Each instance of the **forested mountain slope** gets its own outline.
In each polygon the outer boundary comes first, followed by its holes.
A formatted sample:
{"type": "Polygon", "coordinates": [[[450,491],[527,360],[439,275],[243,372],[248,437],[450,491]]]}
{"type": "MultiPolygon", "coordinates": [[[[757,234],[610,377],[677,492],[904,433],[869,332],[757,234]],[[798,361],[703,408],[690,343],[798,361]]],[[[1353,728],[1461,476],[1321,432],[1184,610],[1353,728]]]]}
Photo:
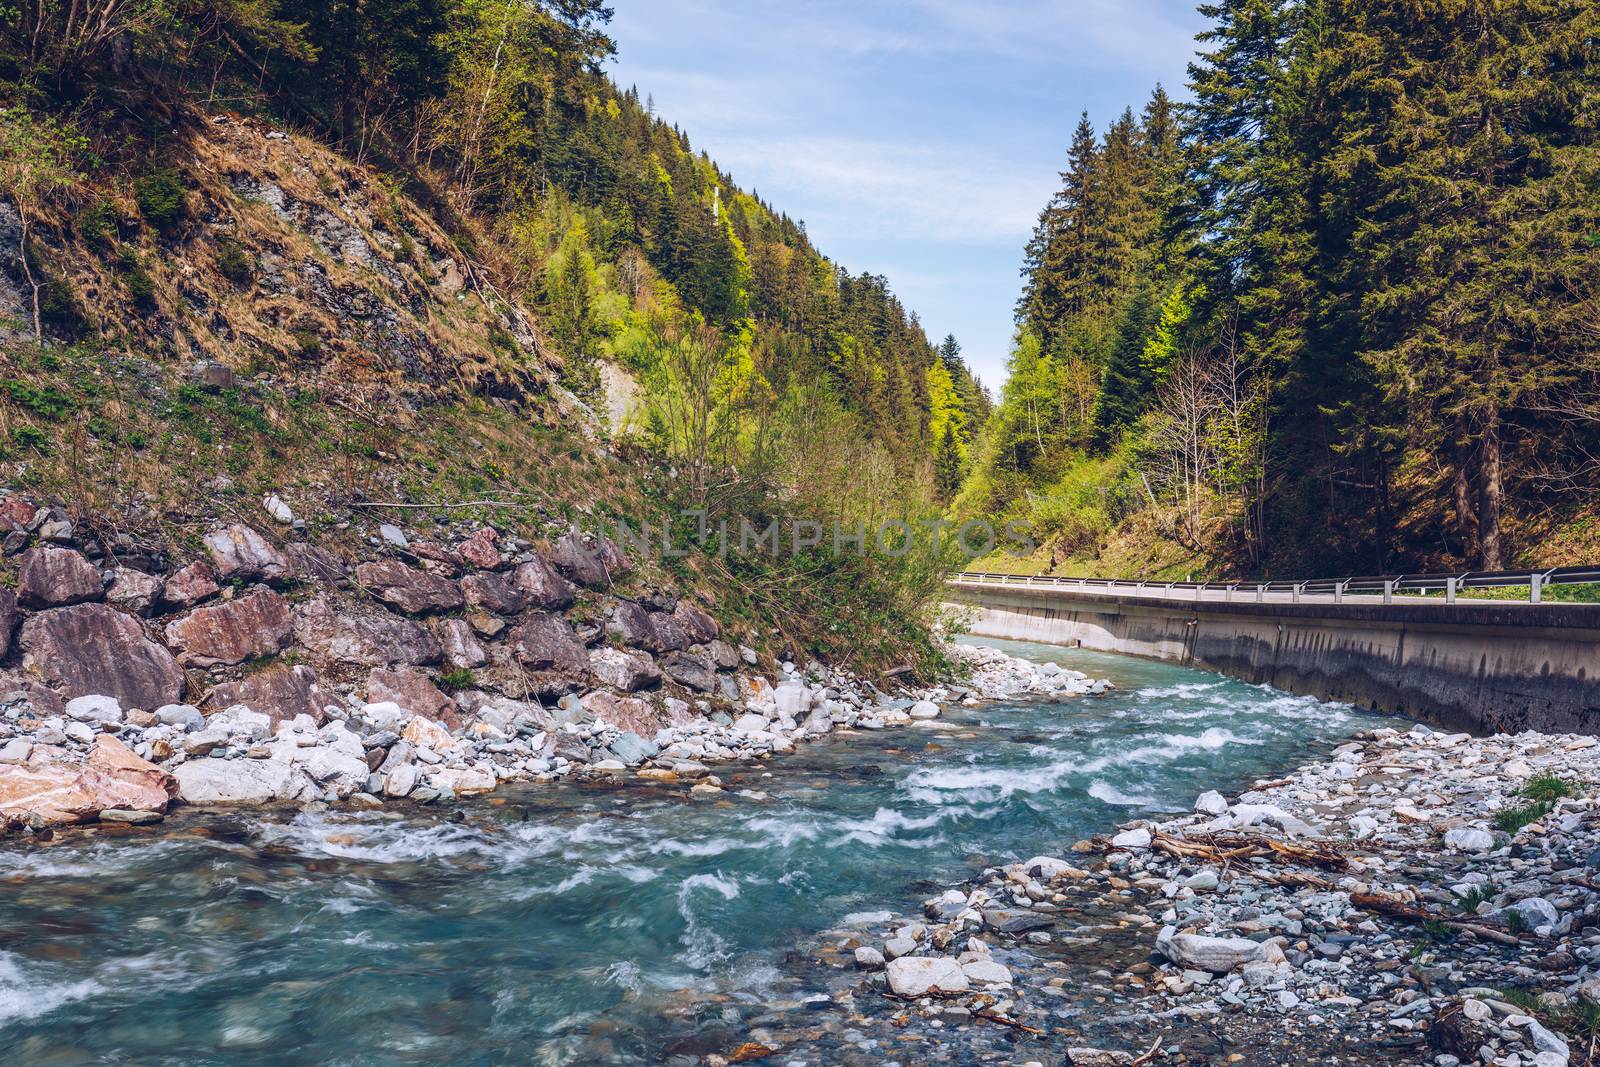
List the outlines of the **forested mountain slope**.
{"type": "MultiPolygon", "coordinates": [[[[535,537],[587,515],[647,519],[690,505],[760,520],[788,512],[861,520],[932,513],[958,482],[987,403],[950,340],[937,350],[882,277],[844,272],[812,246],[802,226],[742,188],[645,103],[604,77],[609,11],[594,0],[401,0],[362,4],[112,1],[92,13],[42,0],[5,15],[0,61],[0,307],[4,316],[4,479],[152,545],[180,542],[195,513],[227,509],[207,494],[303,493],[334,527],[370,503],[474,505],[535,537]]],[[[829,560],[805,559],[664,563],[711,594],[736,587],[754,626],[783,632],[790,649],[873,659],[914,655],[918,638],[902,632],[937,585],[938,560],[829,560]],[[858,620],[870,616],[883,641],[871,651],[856,641],[858,620]],[[853,604],[833,604],[839,589],[861,592],[853,604]]]]}
{"type": "Polygon", "coordinates": [[[1188,77],[1192,100],[1179,107],[1159,87],[1137,116],[1130,109],[1099,134],[1085,116],[1071,144],[1060,190],[1042,212],[1027,254],[1011,375],[956,510],[1028,518],[1052,546],[1030,564],[1132,573],[1294,575],[1592,562],[1600,543],[1600,14],[1584,0],[1422,4],[1341,0],[1219,0],[1200,9],[1212,21],[1188,77]]]}

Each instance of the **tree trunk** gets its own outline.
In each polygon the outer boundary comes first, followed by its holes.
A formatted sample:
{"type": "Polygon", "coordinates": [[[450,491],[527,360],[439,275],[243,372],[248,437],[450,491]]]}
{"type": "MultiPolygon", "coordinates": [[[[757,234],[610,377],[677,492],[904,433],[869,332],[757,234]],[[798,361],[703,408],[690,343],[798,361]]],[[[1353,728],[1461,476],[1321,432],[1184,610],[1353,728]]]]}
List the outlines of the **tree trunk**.
{"type": "Polygon", "coordinates": [[[1502,476],[1502,451],[1498,409],[1491,408],[1486,415],[1482,430],[1479,467],[1479,490],[1480,494],[1479,523],[1482,565],[1486,570],[1500,570],[1504,565],[1501,532],[1501,518],[1503,491],[1502,476]]]}
{"type": "Polygon", "coordinates": [[[1468,468],[1468,457],[1464,448],[1457,447],[1451,476],[1457,525],[1462,537],[1462,558],[1470,559],[1477,555],[1478,537],[1478,524],[1477,511],[1472,502],[1471,485],[1468,468]]]}
{"type": "Polygon", "coordinates": [[[25,277],[31,289],[32,321],[36,343],[42,343],[42,327],[40,293],[41,287],[34,275],[28,256],[29,234],[30,227],[26,213],[19,204],[18,209],[20,238],[19,243],[19,257],[25,277]]]}

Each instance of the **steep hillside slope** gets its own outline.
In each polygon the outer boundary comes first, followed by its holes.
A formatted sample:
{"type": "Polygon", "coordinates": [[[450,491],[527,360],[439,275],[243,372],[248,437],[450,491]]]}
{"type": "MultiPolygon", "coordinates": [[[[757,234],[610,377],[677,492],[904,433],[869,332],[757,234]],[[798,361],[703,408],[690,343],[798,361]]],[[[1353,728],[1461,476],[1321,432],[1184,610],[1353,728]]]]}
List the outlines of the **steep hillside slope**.
{"type": "MultiPolygon", "coordinates": [[[[480,267],[460,251],[432,217],[363,168],[303,137],[291,136],[261,120],[184,112],[163,153],[164,169],[131,181],[97,182],[79,194],[77,213],[58,212],[40,229],[32,253],[46,278],[44,312],[48,330],[112,354],[182,362],[209,361],[251,376],[269,374],[334,393],[353,388],[386,389],[411,403],[463,394],[528,400],[545,397],[561,363],[537,336],[530,310],[487,286],[480,267]]],[[[0,302],[11,341],[27,339],[30,292],[18,251],[16,209],[0,206],[0,302]]]]}

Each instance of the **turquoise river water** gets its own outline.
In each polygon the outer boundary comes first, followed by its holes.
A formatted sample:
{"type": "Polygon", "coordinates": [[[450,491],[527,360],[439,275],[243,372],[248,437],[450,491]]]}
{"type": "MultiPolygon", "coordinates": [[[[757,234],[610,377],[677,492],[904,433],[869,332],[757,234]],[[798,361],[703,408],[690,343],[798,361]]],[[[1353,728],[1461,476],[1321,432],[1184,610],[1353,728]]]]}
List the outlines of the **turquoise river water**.
{"type": "Polygon", "coordinates": [[[809,934],[875,910],[914,911],[920,899],[989,865],[1048,852],[1134,816],[1187,810],[1197,793],[1283,772],[1381,720],[1376,716],[1196,671],[1122,657],[1011,642],[992,642],[1014,654],[1055,661],[1117,684],[1106,696],[948,711],[943,729],[908,728],[831,738],[770,762],[722,770],[727,799],[689,801],[681,785],[530,785],[450,809],[182,814],[155,828],[65,836],[53,844],[0,843],[0,1063],[261,1064],[660,1062],[713,1027],[736,1028],[740,1017],[805,992],[785,957],[809,934]]]}

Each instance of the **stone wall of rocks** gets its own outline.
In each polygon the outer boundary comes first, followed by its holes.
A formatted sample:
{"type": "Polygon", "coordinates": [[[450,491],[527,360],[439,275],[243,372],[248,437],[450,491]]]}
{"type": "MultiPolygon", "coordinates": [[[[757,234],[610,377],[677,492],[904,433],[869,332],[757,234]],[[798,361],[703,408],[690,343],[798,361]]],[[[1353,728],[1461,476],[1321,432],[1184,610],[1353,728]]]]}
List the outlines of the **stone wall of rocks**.
{"type": "MultiPolygon", "coordinates": [[[[0,593],[0,820],[36,826],[83,819],[127,804],[116,774],[94,776],[107,761],[159,785],[166,795],[197,803],[459,794],[600,759],[590,742],[640,758],[641,739],[742,703],[757,689],[755,651],[725,642],[718,621],[688,600],[656,588],[619,596],[632,567],[615,545],[569,532],[544,549],[490,528],[410,530],[383,523],[367,540],[367,558],[347,560],[309,544],[293,514],[275,496],[263,502],[263,522],[220,524],[205,534],[195,559],[121,561],[53,508],[11,495],[0,500],[0,523],[12,586],[0,593]],[[562,726],[579,727],[587,735],[563,741],[562,726]]],[[[166,807],[148,792],[148,811],[166,807]]]]}
{"type": "Polygon", "coordinates": [[[0,527],[15,589],[0,589],[0,826],[39,830],[61,822],[159,818],[171,799],[194,804],[431,801],[491,790],[503,782],[633,770],[647,778],[691,780],[700,794],[719,790],[707,762],[764,757],[840,727],[876,729],[938,716],[941,702],[1096,691],[1105,686],[1051,665],[1038,666],[986,649],[956,649],[973,667],[970,685],[893,696],[823,665],[783,663],[764,675],[755,649],[728,641],[714,616],[680,594],[644,585],[615,544],[568,531],[542,547],[487,527],[408,530],[388,522],[372,528],[355,560],[315,547],[284,501],[264,500],[261,524],[221,523],[206,532],[195,558],[138,566],[117,559],[55,509],[13,495],[0,499],[0,527]]]}

